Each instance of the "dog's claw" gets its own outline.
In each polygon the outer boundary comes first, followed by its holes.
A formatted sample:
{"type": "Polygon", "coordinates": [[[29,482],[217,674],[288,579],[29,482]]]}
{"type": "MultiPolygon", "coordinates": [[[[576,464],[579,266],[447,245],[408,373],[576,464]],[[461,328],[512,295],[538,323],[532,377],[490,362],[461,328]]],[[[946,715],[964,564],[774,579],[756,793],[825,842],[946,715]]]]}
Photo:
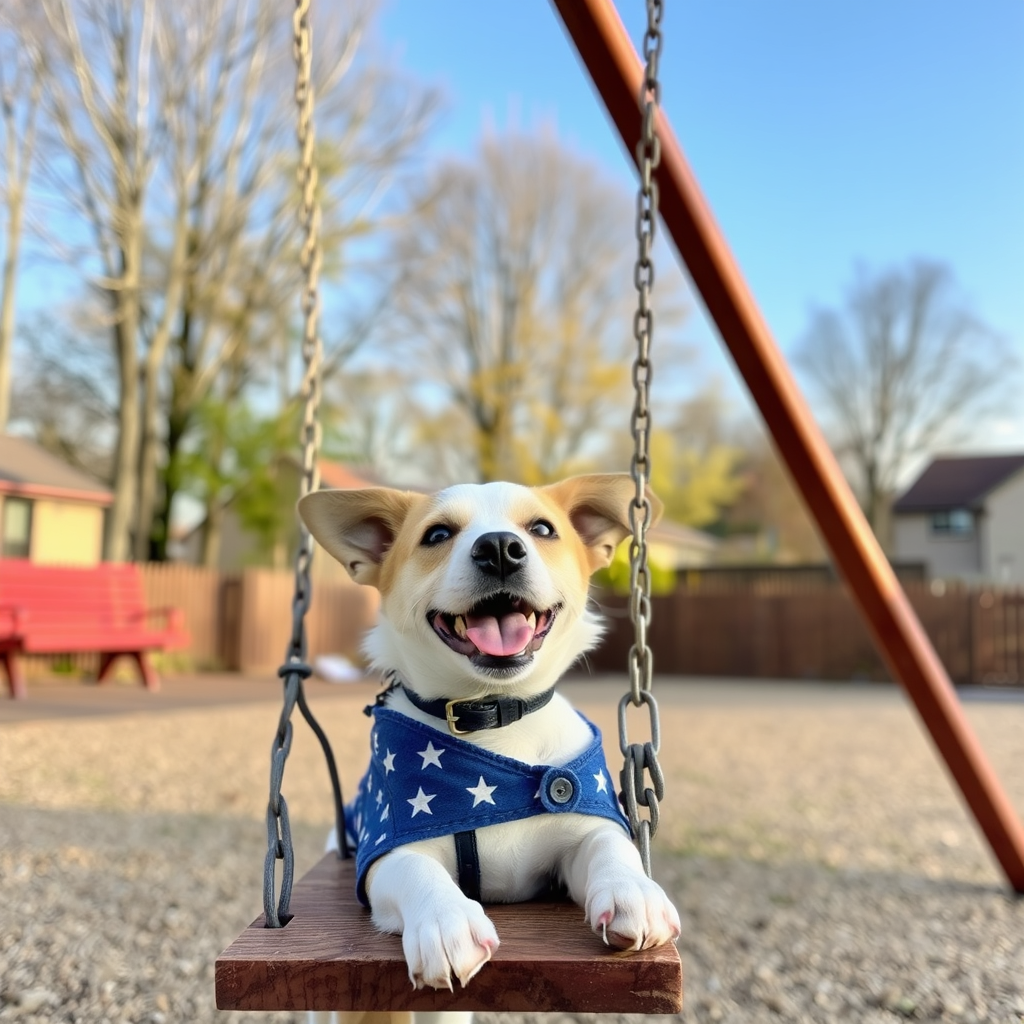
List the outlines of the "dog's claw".
{"type": "Polygon", "coordinates": [[[453,991],[453,976],[464,988],[490,959],[499,942],[496,932],[479,903],[464,898],[461,905],[452,906],[418,922],[407,920],[403,936],[403,944],[410,969],[410,976],[416,988],[429,987],[453,991]]]}
{"type": "Polygon", "coordinates": [[[465,988],[467,984],[491,958],[493,950],[496,946],[496,942],[492,944],[489,940],[484,940],[479,942],[479,948],[483,950],[483,955],[476,964],[471,966],[459,975],[459,980],[462,987],[465,988]]]}
{"type": "Polygon", "coordinates": [[[617,879],[614,889],[604,888],[588,896],[588,918],[592,921],[595,933],[599,930],[605,944],[623,950],[637,950],[654,947],[677,939],[680,931],[678,915],[660,887],[648,878],[617,879]]]}

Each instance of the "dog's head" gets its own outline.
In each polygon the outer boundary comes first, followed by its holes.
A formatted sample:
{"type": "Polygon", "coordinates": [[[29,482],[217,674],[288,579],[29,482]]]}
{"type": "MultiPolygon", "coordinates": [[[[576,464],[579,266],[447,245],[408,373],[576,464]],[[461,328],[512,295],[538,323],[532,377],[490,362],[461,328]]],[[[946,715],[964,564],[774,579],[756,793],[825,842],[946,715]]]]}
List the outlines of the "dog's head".
{"type": "MultiPolygon", "coordinates": [[[[636,488],[628,474],[577,476],[545,487],[530,488],[508,483],[454,486],[431,496],[382,488],[316,492],[299,501],[299,512],[311,533],[325,550],[341,562],[355,581],[380,589],[382,619],[368,641],[368,650],[379,669],[393,669],[425,696],[465,696],[500,690],[530,694],[545,689],[600,637],[600,623],[586,608],[590,574],[609,563],[619,542],[630,532],[629,510],[636,488]]],[[[661,503],[650,495],[655,521],[661,514],[661,503]]]]}

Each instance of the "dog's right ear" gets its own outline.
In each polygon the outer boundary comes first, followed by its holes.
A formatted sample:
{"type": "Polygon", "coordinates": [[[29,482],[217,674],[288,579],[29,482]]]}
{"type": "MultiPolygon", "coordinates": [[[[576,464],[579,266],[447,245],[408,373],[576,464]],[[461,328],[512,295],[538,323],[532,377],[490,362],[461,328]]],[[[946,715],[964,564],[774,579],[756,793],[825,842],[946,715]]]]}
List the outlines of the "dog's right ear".
{"type": "Polygon", "coordinates": [[[297,503],[299,514],[316,541],[343,565],[357,583],[378,586],[381,562],[394,541],[409,511],[423,495],[386,488],[369,488],[358,490],[323,490],[308,494],[297,503]]]}

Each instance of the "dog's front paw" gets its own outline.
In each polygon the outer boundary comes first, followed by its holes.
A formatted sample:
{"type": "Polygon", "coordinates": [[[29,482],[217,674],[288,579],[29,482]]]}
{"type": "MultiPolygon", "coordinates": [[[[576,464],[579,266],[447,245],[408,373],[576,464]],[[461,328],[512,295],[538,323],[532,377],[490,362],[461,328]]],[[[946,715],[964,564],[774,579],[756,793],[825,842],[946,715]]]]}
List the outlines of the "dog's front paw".
{"type": "Polygon", "coordinates": [[[452,976],[457,977],[463,988],[491,957],[499,942],[494,926],[476,901],[463,897],[458,903],[441,907],[424,908],[423,914],[416,920],[406,919],[402,937],[404,952],[414,988],[430,987],[452,991],[452,976]]]}
{"type": "Polygon", "coordinates": [[[680,923],[677,911],[658,884],[645,876],[629,874],[599,882],[587,896],[586,917],[592,928],[606,943],[620,949],[639,950],[653,947],[676,940],[680,933],[680,923]]]}

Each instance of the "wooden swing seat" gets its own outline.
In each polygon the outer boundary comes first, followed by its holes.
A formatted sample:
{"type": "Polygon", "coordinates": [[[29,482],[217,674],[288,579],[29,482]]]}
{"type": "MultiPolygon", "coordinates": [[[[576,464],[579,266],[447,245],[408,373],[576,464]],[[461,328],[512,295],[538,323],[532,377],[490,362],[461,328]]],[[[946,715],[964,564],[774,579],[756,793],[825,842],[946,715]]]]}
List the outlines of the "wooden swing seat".
{"type": "Polygon", "coordinates": [[[283,929],[265,929],[262,914],[217,958],[215,976],[217,1007],[223,1010],[441,1011],[445,1010],[615,1012],[654,1014],[679,1013],[682,1007],[682,971],[678,950],[671,945],[634,953],[611,951],[584,923],[582,909],[568,901],[487,906],[502,943],[491,960],[463,990],[455,981],[455,992],[412,988],[399,936],[378,933],[355,895],[355,862],[328,854],[294,885],[290,908],[293,917],[283,929]]]}

